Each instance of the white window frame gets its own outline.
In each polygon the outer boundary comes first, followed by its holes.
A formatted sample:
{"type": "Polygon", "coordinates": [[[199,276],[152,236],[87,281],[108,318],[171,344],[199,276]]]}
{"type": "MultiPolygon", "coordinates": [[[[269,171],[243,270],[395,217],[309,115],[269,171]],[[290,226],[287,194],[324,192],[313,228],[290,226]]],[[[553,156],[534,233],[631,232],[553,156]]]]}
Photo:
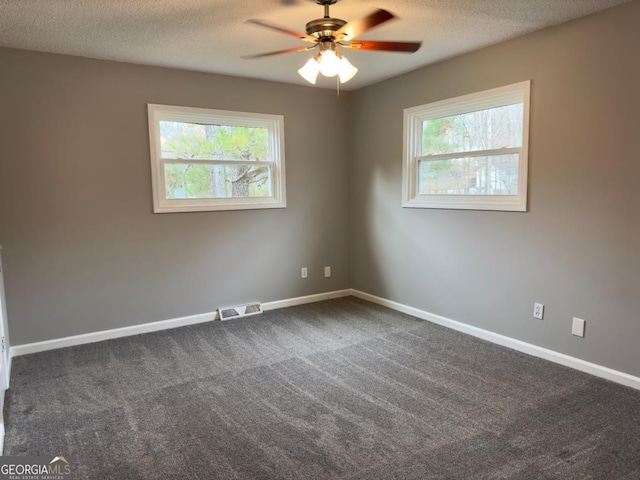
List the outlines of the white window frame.
{"type": "Polygon", "coordinates": [[[423,105],[405,109],[404,114],[403,190],[402,207],[413,208],[468,209],[476,210],[527,211],[527,181],[529,128],[530,80],[519,83],[423,105]],[[522,146],[517,148],[506,148],[495,150],[477,150],[435,155],[422,155],[422,122],[430,120],[513,104],[523,102],[523,121],[522,146]],[[479,195],[419,194],[418,184],[420,161],[433,160],[465,156],[482,156],[508,153],[519,153],[518,176],[518,193],[514,195],[479,195]]]}
{"type": "Polygon", "coordinates": [[[148,113],[150,148],[154,213],[188,212],[230,210],[286,208],[284,141],[284,116],[265,114],[219,110],[201,108],[148,104],[148,113]],[[251,165],[265,164],[271,168],[271,197],[214,198],[180,199],[166,199],[164,165],[168,163],[201,163],[213,165],[227,165],[235,163],[243,164],[248,162],[233,160],[185,159],[175,158],[162,158],[161,151],[160,121],[169,121],[266,128],[268,133],[268,152],[266,161],[251,162],[251,165]]]}

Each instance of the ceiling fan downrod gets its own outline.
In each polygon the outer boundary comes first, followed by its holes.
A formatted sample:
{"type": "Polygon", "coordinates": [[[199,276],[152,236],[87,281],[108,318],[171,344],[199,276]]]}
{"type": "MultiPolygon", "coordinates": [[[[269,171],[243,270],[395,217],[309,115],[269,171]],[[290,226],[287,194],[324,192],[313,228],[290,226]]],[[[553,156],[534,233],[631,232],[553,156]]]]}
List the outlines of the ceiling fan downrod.
{"type": "Polygon", "coordinates": [[[318,5],[324,6],[324,17],[326,18],[330,18],[329,11],[329,6],[335,4],[339,0],[315,0],[318,5]]]}

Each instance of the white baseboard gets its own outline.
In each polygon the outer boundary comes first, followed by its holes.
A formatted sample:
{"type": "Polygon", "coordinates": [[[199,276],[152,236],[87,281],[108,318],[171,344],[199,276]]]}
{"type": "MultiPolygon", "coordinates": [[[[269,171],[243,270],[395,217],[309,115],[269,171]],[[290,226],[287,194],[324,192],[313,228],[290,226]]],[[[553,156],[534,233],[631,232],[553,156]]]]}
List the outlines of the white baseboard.
{"type": "Polygon", "coordinates": [[[10,355],[12,358],[18,356],[51,350],[112,339],[157,331],[201,323],[214,320],[217,312],[207,313],[154,322],[131,326],[54,339],[50,340],[26,344],[10,346],[10,355]]]}
{"type": "Polygon", "coordinates": [[[350,289],[344,289],[346,290],[341,290],[293,298],[289,299],[265,303],[262,304],[263,310],[271,310],[289,307],[304,304],[312,303],[337,298],[351,296],[353,291],[350,289]]]}
{"type": "Polygon", "coordinates": [[[533,356],[541,358],[627,386],[640,390],[640,377],[635,376],[551,350],[476,327],[396,302],[356,290],[351,291],[353,296],[423,319],[436,324],[462,332],[533,356]]]}
{"type": "MultiPolygon", "coordinates": [[[[119,328],[66,337],[39,342],[10,346],[10,358],[18,356],[78,345],[91,343],[123,337],[152,332],[212,321],[216,319],[217,311],[200,314],[119,328]]],[[[262,304],[263,310],[270,310],[309,303],[341,297],[350,296],[352,290],[345,290],[335,291],[271,302],[262,304]]]]}

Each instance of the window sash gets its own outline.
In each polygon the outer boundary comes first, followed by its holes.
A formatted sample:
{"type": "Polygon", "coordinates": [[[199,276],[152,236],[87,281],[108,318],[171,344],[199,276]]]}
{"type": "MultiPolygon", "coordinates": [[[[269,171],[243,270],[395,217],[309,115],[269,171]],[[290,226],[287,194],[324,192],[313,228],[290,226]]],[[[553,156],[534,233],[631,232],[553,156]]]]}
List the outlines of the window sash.
{"type": "Polygon", "coordinates": [[[193,164],[227,165],[243,165],[258,166],[262,165],[269,166],[274,166],[276,162],[270,161],[225,160],[194,159],[174,158],[162,158],[158,160],[163,164],[169,163],[176,164],[184,163],[193,164]]]}
{"type": "Polygon", "coordinates": [[[477,152],[453,156],[446,156],[436,159],[430,158],[419,161],[417,167],[418,182],[417,187],[417,197],[425,199],[443,196],[463,196],[468,197],[473,196],[483,198],[494,196],[507,197],[516,197],[518,193],[520,176],[519,174],[520,154],[516,149],[509,149],[517,151],[508,151],[502,150],[486,150],[491,154],[484,154],[477,152]],[[465,161],[461,167],[467,169],[467,176],[458,177],[455,166],[449,171],[449,175],[439,180],[444,180],[444,184],[440,184],[436,181],[425,179],[424,165],[428,168],[428,164],[432,161],[439,161],[442,160],[461,160],[465,161]],[[512,182],[507,171],[500,169],[500,157],[516,157],[518,168],[516,172],[516,182],[512,182]],[[476,169],[473,176],[469,176],[469,169],[473,169],[474,165],[466,162],[475,159],[486,158],[484,165],[475,165],[476,169]],[[435,193],[424,193],[425,182],[428,190],[449,190],[435,193]],[[491,188],[492,193],[479,193],[478,190],[491,188]],[[469,190],[465,193],[450,193],[450,190],[469,190]],[[510,191],[515,185],[515,192],[510,191]],[[497,160],[490,163],[489,159],[497,160]],[[493,184],[497,187],[488,187],[493,184]],[[477,190],[472,192],[470,190],[477,190]]]}
{"type": "Polygon", "coordinates": [[[186,199],[167,198],[166,189],[166,177],[165,168],[167,164],[187,164],[210,165],[232,165],[262,166],[266,166],[269,170],[269,190],[270,194],[266,196],[256,197],[249,196],[245,197],[196,197],[189,199],[195,201],[200,200],[204,202],[218,202],[216,201],[226,202],[235,201],[241,199],[247,199],[254,200],[275,197],[276,180],[276,176],[278,172],[275,162],[251,161],[234,161],[206,160],[166,159],[160,159],[161,185],[159,185],[161,198],[162,201],[167,202],[181,201],[186,199]]]}
{"type": "Polygon", "coordinates": [[[451,159],[472,157],[491,156],[506,155],[516,153],[521,153],[523,147],[510,147],[512,148],[507,148],[483,150],[463,151],[441,154],[433,154],[421,156],[416,156],[415,159],[418,164],[425,161],[433,161],[447,159],[451,159]]]}

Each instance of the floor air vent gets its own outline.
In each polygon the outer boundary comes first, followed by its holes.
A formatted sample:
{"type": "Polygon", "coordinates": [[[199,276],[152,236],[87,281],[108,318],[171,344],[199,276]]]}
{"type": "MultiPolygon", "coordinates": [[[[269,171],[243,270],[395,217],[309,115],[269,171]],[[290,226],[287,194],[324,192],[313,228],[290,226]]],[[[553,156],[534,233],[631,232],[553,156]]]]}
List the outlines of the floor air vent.
{"type": "Polygon", "coordinates": [[[224,321],[248,316],[258,314],[263,312],[260,302],[250,304],[232,307],[218,309],[219,320],[224,321]]]}

